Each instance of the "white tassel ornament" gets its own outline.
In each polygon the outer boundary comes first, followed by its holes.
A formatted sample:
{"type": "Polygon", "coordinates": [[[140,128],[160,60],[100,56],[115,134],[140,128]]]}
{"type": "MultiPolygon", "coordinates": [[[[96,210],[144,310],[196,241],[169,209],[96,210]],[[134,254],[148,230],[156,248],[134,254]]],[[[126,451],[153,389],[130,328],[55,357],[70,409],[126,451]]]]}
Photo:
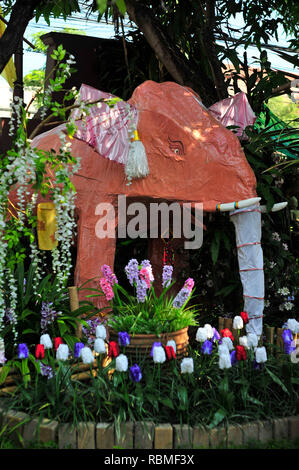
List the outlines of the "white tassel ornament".
{"type": "Polygon", "coordinates": [[[128,181],[127,185],[131,185],[132,179],[145,177],[149,174],[149,170],[147,157],[145,149],[143,143],[140,141],[137,130],[134,131],[134,136],[130,144],[129,152],[127,161],[125,167],[125,172],[128,181]]]}

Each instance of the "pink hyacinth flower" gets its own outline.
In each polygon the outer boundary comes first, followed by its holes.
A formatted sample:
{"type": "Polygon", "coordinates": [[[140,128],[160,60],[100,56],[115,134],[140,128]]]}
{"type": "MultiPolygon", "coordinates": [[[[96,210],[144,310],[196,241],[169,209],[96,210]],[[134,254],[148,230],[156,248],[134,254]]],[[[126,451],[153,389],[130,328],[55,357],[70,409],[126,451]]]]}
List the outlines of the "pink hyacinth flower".
{"type": "Polygon", "coordinates": [[[109,266],[105,264],[101,267],[101,270],[104,276],[109,283],[110,283],[112,287],[114,283],[118,283],[117,277],[116,276],[113,272],[110,266],[109,266]]]}
{"type": "Polygon", "coordinates": [[[192,278],[188,278],[185,282],[184,287],[186,288],[190,291],[192,291],[192,290],[194,286],[194,280],[192,278]]]}
{"type": "Polygon", "coordinates": [[[150,288],[151,286],[150,278],[150,274],[146,267],[144,267],[139,271],[139,275],[140,279],[146,282],[147,288],[150,288]]]}
{"type": "Polygon", "coordinates": [[[110,283],[105,278],[101,278],[100,280],[100,284],[103,292],[105,295],[107,301],[110,301],[114,296],[113,290],[110,283]]]}

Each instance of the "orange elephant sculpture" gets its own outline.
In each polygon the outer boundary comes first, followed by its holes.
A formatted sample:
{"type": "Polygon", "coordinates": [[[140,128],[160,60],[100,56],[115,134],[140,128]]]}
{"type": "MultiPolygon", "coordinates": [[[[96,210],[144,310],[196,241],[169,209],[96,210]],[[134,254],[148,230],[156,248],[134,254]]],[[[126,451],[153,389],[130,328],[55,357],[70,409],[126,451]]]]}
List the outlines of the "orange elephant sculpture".
{"type": "MultiPolygon", "coordinates": [[[[258,204],[255,175],[248,163],[237,136],[216,120],[193,90],[171,82],[158,83],[151,81],[147,81],[136,88],[127,104],[138,114],[137,127],[139,137],[144,146],[148,162],[148,173],[146,177],[133,179],[129,186],[126,177],[124,163],[109,159],[109,150],[100,154],[92,143],[77,136],[70,141],[72,156],[81,158],[81,168],[72,178],[77,191],[76,204],[78,218],[77,260],[75,270],[75,283],[79,285],[91,278],[100,278],[100,268],[103,264],[114,265],[114,260],[116,240],[115,236],[103,238],[97,237],[96,230],[99,219],[98,204],[109,203],[114,209],[113,229],[118,225],[118,195],[124,195],[130,200],[202,203],[203,211],[234,210],[238,200],[239,208],[258,204]]],[[[60,146],[59,132],[63,131],[63,126],[59,126],[34,138],[31,145],[46,150],[53,149],[58,151],[60,146]]],[[[117,133],[111,126],[107,126],[107,131],[117,144],[117,133]]],[[[106,145],[104,139],[101,145],[106,145]]]]}
{"type": "MultiPolygon", "coordinates": [[[[238,139],[233,133],[220,124],[203,105],[194,91],[171,82],[159,83],[147,80],[135,90],[128,103],[138,111],[138,134],[145,148],[148,161],[149,173],[146,177],[134,180],[128,186],[123,164],[101,156],[93,146],[77,138],[71,140],[71,154],[81,159],[81,169],[72,179],[77,191],[76,205],[79,218],[78,222],[77,261],[75,271],[75,279],[77,285],[99,275],[101,265],[105,263],[114,266],[115,237],[100,239],[96,236],[95,231],[99,217],[95,210],[99,203],[110,203],[115,207],[116,215],[115,225],[117,225],[117,195],[124,195],[128,198],[140,199],[202,203],[204,211],[215,211],[218,205],[257,197],[255,176],[247,161],[238,139]]],[[[64,126],[59,126],[34,138],[31,145],[46,150],[53,149],[58,151],[60,144],[59,134],[64,126]]]]}

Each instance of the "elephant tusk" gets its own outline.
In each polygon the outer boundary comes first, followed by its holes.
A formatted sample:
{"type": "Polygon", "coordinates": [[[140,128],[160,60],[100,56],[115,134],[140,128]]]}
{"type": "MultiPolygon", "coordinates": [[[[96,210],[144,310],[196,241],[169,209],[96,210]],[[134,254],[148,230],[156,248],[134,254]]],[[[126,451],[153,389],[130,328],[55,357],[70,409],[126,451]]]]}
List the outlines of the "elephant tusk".
{"type": "Polygon", "coordinates": [[[261,199],[260,197],[255,197],[257,198],[251,198],[239,201],[237,201],[229,203],[223,203],[217,204],[216,209],[216,211],[225,212],[232,211],[236,209],[241,209],[258,203],[261,199]]]}
{"type": "MultiPolygon", "coordinates": [[[[278,203],[274,204],[270,212],[276,212],[281,210],[285,208],[288,204],[288,202],[280,202],[282,203],[278,203]]],[[[261,212],[264,213],[268,212],[266,206],[267,205],[262,205],[261,207],[260,205],[261,212]]]]}

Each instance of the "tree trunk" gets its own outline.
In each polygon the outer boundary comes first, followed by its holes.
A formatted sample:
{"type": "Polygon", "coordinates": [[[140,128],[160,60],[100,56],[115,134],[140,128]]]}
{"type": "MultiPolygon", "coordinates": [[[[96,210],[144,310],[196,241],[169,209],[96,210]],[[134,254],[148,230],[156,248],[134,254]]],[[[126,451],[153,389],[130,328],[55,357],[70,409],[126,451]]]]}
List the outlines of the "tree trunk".
{"type": "Polygon", "coordinates": [[[158,58],[176,82],[184,86],[189,86],[198,93],[206,106],[213,105],[218,98],[215,86],[211,78],[206,76],[203,72],[197,69],[195,70],[186,57],[173,42],[159,21],[154,15],[152,11],[147,7],[133,0],[126,0],[127,12],[130,18],[137,26],[142,33],[149,44],[156,54],[158,58]]]}
{"type": "Polygon", "coordinates": [[[227,90],[224,79],[224,76],[221,69],[221,64],[218,58],[215,43],[215,39],[214,32],[216,24],[215,9],[215,0],[210,0],[206,2],[206,9],[205,13],[206,19],[205,25],[203,29],[201,37],[207,53],[207,60],[208,60],[216,89],[217,95],[219,101],[227,97],[227,90]]]}
{"type": "Polygon", "coordinates": [[[14,5],[11,11],[11,15],[6,29],[3,35],[0,39],[0,73],[1,73],[11,57],[16,51],[20,42],[23,38],[26,28],[30,20],[33,18],[35,9],[38,4],[41,3],[41,0],[28,0],[25,2],[22,0],[17,0],[14,5]]]}

